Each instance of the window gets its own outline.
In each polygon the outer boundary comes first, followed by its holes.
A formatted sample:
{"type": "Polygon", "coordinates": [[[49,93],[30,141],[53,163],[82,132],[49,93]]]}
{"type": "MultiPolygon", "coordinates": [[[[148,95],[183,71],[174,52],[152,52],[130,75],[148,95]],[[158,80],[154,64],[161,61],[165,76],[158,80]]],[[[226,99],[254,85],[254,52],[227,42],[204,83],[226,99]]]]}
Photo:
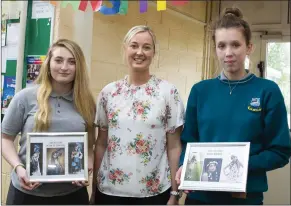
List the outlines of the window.
{"type": "Polygon", "coordinates": [[[278,84],[284,97],[288,115],[288,119],[289,129],[290,127],[290,42],[269,42],[267,45],[267,56],[266,54],[267,61],[266,74],[266,78],[274,81],[278,84]]]}

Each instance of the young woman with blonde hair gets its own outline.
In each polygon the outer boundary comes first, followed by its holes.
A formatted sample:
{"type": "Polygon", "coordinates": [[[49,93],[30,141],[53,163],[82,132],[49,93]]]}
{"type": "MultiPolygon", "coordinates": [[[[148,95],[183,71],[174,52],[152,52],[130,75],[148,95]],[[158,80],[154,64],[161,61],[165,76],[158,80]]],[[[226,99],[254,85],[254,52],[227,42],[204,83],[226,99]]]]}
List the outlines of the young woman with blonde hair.
{"type": "Polygon", "coordinates": [[[123,41],[124,54],[129,70],[129,74],[124,79],[111,83],[104,87],[100,94],[98,99],[96,119],[95,122],[98,127],[98,137],[96,142],[95,165],[94,171],[95,175],[94,181],[98,181],[98,188],[93,184],[93,195],[96,204],[101,204],[122,205],[127,204],[142,205],[140,204],[154,205],[177,204],[178,189],[174,177],[175,173],[178,168],[179,157],[181,148],[180,139],[180,134],[181,128],[184,122],[184,108],[183,103],[175,86],[174,85],[151,74],[149,68],[157,49],[155,35],[149,27],[143,26],[136,26],[129,30],[123,41]]]}
{"type": "Polygon", "coordinates": [[[75,42],[65,39],[60,39],[51,46],[44,62],[40,70],[40,74],[38,77],[34,86],[22,90],[15,95],[11,102],[2,122],[2,155],[13,168],[12,179],[8,193],[7,200],[7,204],[26,205],[41,204],[54,204],[58,205],[65,204],[69,205],[78,204],[89,204],[88,193],[86,187],[88,182],[56,183],[32,183],[28,181],[27,173],[25,168],[26,162],[26,133],[31,132],[88,132],[89,142],[89,158],[88,167],[91,171],[93,166],[92,153],[92,149],[95,137],[94,119],[96,106],[92,95],[89,89],[87,69],[84,55],[81,49],[75,42]],[[20,145],[20,150],[17,155],[13,142],[20,131],[21,132],[20,145]]]}

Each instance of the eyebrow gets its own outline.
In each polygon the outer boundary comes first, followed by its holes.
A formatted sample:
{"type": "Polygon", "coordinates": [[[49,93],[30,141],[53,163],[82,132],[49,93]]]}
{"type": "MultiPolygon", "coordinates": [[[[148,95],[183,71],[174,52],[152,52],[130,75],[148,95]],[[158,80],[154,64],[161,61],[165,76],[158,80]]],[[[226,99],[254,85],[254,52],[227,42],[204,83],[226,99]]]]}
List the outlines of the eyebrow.
{"type": "MultiPolygon", "coordinates": [[[[54,58],[59,58],[63,59],[63,57],[61,56],[57,56],[54,58]]],[[[71,58],[67,58],[70,60],[75,60],[75,58],[73,57],[71,58]]]]}
{"type": "MultiPolygon", "coordinates": [[[[148,45],[152,46],[153,45],[149,43],[145,43],[144,45],[148,45]]],[[[139,44],[136,42],[131,42],[131,44],[139,44]]]]}
{"type": "MultiPolygon", "coordinates": [[[[240,44],[242,42],[235,40],[234,40],[230,42],[230,44],[235,43],[239,43],[240,44]]],[[[226,42],[224,41],[220,41],[216,43],[220,44],[222,43],[226,44],[226,42]]]]}

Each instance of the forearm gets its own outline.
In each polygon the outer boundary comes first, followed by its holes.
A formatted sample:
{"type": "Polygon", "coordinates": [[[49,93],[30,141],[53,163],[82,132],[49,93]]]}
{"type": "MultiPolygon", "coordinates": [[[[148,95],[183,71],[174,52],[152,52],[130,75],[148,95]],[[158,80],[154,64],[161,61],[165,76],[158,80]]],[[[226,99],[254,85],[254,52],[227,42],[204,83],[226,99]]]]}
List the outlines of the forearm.
{"type": "Polygon", "coordinates": [[[179,160],[181,152],[181,143],[179,142],[178,141],[176,145],[172,147],[168,147],[167,151],[169,163],[170,170],[171,176],[171,184],[173,192],[178,190],[178,186],[176,180],[175,182],[175,177],[177,170],[178,172],[179,166],[179,160]]]}
{"type": "Polygon", "coordinates": [[[93,177],[93,191],[95,191],[95,188],[97,184],[97,178],[99,169],[101,165],[104,154],[106,150],[106,146],[102,145],[99,145],[97,144],[94,151],[94,160],[93,177]]]}
{"type": "Polygon", "coordinates": [[[183,165],[185,154],[187,143],[183,143],[182,141],[181,146],[181,151],[179,159],[179,167],[183,165]]]}
{"type": "Polygon", "coordinates": [[[93,148],[88,148],[88,162],[93,162],[94,160],[94,153],[93,148]]]}
{"type": "Polygon", "coordinates": [[[87,131],[89,131],[88,134],[88,161],[93,163],[94,159],[94,153],[93,149],[96,141],[96,137],[95,135],[96,133],[95,128],[91,128],[87,131]]]}
{"type": "Polygon", "coordinates": [[[275,150],[265,150],[258,154],[250,156],[249,161],[249,166],[248,170],[251,171],[270,171],[279,168],[284,167],[289,161],[291,148],[288,147],[275,150]]]}
{"type": "Polygon", "coordinates": [[[8,136],[2,133],[2,155],[7,162],[13,167],[14,167],[21,162],[20,158],[19,158],[13,142],[12,138],[6,137],[8,136]]]}
{"type": "Polygon", "coordinates": [[[95,159],[96,159],[95,157],[96,145],[93,152],[93,170],[92,185],[92,194],[96,194],[95,193],[97,182],[97,173],[95,172],[96,170],[96,163],[95,159]]]}
{"type": "Polygon", "coordinates": [[[95,162],[95,167],[94,172],[95,170],[97,174],[98,172],[100,167],[104,156],[104,154],[106,150],[106,146],[102,145],[97,145],[96,148],[95,155],[95,159],[94,164],[95,162]]]}

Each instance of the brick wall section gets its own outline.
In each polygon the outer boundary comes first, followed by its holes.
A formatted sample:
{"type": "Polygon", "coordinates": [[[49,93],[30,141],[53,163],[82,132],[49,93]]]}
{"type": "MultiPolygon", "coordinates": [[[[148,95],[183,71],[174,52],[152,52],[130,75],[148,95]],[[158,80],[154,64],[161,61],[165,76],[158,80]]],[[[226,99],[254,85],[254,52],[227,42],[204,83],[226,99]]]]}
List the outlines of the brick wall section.
{"type": "MultiPolygon", "coordinates": [[[[193,84],[201,80],[203,57],[204,33],[204,26],[188,19],[180,15],[176,15],[168,10],[160,12],[157,11],[154,5],[149,4],[147,13],[139,14],[139,6],[137,2],[133,1],[129,1],[129,5],[128,14],[123,16],[119,15],[111,16],[105,16],[99,13],[94,13],[93,28],[93,38],[92,43],[90,76],[91,78],[91,88],[96,98],[100,91],[106,84],[124,77],[127,73],[127,68],[123,63],[121,50],[122,40],[128,30],[133,26],[141,24],[150,25],[156,34],[159,45],[157,54],[151,69],[151,73],[155,74],[159,77],[167,80],[176,85],[185,104],[186,103],[190,90],[193,84]]],[[[74,25],[74,14],[80,11],[74,11],[70,5],[64,9],[57,5],[55,14],[54,39],[62,38],[66,38],[74,40],[74,30],[79,25],[74,25]]],[[[205,21],[206,11],[206,1],[193,1],[183,6],[175,7],[176,10],[190,17],[201,21],[205,21]]],[[[10,167],[4,160],[2,163],[2,195],[1,204],[5,203],[10,180],[10,167]]],[[[91,193],[91,187],[87,188],[91,193]]]]}
{"type": "MultiPolygon", "coordinates": [[[[99,13],[94,13],[94,18],[93,39],[91,73],[92,80],[91,88],[96,97],[101,89],[108,83],[124,77],[128,71],[127,67],[124,65],[121,53],[122,41],[127,31],[133,26],[141,24],[149,25],[154,31],[157,37],[158,43],[158,51],[151,69],[152,73],[175,84],[178,88],[184,102],[186,102],[190,90],[193,84],[201,79],[203,56],[204,32],[204,26],[196,23],[185,18],[180,17],[169,11],[157,12],[155,6],[149,6],[148,11],[144,14],[139,14],[139,5],[135,2],[129,2],[129,13],[125,16],[105,16],[99,13]]],[[[186,5],[190,7],[176,7],[184,13],[191,13],[195,19],[203,20],[205,16],[205,12],[206,2],[192,2],[186,5]]]]}

